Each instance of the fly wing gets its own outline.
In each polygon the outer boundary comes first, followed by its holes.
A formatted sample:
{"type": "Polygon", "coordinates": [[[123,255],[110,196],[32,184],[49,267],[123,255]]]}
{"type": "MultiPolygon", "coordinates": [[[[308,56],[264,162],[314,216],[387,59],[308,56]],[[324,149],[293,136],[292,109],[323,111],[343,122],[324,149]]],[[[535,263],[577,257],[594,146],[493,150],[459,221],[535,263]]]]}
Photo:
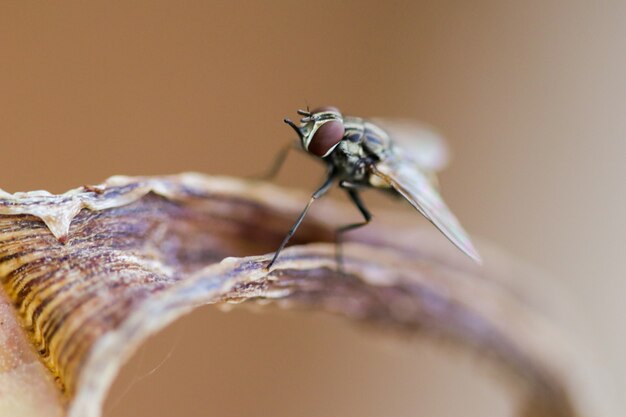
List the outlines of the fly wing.
{"type": "Polygon", "coordinates": [[[446,167],[449,161],[449,151],[443,138],[434,130],[426,125],[407,119],[403,119],[375,118],[370,120],[387,132],[394,143],[403,149],[408,156],[423,169],[427,171],[434,172],[439,171],[446,167]]]}
{"type": "Polygon", "coordinates": [[[372,173],[399,193],[416,209],[430,221],[456,246],[463,252],[480,264],[481,258],[471,241],[469,237],[456,218],[448,208],[437,190],[429,180],[427,176],[411,161],[403,161],[400,156],[386,161],[381,161],[372,167],[372,173]]]}

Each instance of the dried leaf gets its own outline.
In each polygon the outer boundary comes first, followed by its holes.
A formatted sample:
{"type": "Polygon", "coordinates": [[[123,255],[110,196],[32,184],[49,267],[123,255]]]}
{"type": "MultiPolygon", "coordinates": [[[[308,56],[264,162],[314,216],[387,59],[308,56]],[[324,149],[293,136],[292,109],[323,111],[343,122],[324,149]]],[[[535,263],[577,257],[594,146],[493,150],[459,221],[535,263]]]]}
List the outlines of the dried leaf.
{"type": "Polygon", "coordinates": [[[525,393],[519,416],[568,416],[591,415],[584,379],[578,377],[580,358],[554,325],[508,279],[520,270],[504,256],[485,247],[487,267],[481,268],[466,260],[430,229],[380,224],[365,229],[344,249],[344,275],[337,272],[333,243],[335,223],[349,219],[351,211],[331,201],[323,202],[305,222],[294,239],[295,246],[286,250],[270,273],[264,269],[271,256],[248,256],[274,251],[307,197],[261,183],[186,174],[172,177],[114,177],[99,186],[78,188],[60,196],[39,192],[10,194],[0,191],[0,273],[4,290],[0,297],[0,415],[99,417],[105,396],[120,368],[146,338],[201,304],[279,301],[284,308],[305,308],[330,312],[386,329],[444,339],[489,358],[525,393]]]}

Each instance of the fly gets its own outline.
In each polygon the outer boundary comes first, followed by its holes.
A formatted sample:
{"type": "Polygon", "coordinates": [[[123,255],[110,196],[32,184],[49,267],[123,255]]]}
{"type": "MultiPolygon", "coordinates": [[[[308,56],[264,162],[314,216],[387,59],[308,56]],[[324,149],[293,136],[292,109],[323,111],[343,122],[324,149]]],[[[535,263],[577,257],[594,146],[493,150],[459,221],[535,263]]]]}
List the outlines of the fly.
{"type": "MultiPolygon", "coordinates": [[[[344,115],[336,107],[321,107],[311,111],[297,110],[302,117],[299,126],[289,119],[284,120],[298,135],[302,149],[325,162],[328,168],[328,174],[323,184],[313,194],[302,212],[282,242],[267,267],[271,268],[281,252],[298,228],[314,201],[326,194],[336,181],[345,190],[362,215],[364,221],[339,228],[337,232],[338,242],[343,233],[368,224],[372,217],[358,193],[365,188],[376,188],[392,192],[404,198],[436,227],[461,251],[480,264],[481,258],[461,225],[445,204],[439,193],[434,172],[445,164],[445,151],[439,139],[431,132],[422,128],[418,130],[415,125],[397,123],[389,128],[383,128],[381,123],[344,115]]],[[[284,153],[279,159],[279,164],[284,158],[284,153]]]]}

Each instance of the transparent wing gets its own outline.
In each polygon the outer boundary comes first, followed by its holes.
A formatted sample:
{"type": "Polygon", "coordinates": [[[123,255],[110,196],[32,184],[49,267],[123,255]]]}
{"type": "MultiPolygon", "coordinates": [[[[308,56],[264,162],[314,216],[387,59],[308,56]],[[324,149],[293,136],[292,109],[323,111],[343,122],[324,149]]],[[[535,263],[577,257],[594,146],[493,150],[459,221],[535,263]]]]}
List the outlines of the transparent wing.
{"type": "Polygon", "coordinates": [[[446,167],[449,161],[449,152],[444,139],[433,129],[423,124],[407,119],[398,119],[377,118],[370,120],[387,132],[394,143],[404,150],[407,156],[425,170],[434,172],[439,171],[446,167]]]}
{"type": "Polygon", "coordinates": [[[478,263],[482,262],[481,258],[471,241],[469,237],[456,218],[448,208],[436,189],[425,174],[414,164],[409,161],[404,161],[401,156],[385,161],[381,161],[372,168],[373,174],[401,194],[416,209],[437,227],[455,246],[478,263]]]}

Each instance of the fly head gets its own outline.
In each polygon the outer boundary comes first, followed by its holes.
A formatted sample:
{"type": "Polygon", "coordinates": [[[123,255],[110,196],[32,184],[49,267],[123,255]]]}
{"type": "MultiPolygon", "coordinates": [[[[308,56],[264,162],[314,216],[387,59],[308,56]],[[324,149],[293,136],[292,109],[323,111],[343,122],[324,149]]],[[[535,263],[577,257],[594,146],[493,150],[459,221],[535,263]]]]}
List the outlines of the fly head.
{"type": "Polygon", "coordinates": [[[294,129],[300,138],[303,149],[318,157],[323,158],[329,155],[337,146],[344,136],[345,130],[342,113],[335,107],[320,107],[311,111],[307,110],[298,110],[298,114],[302,116],[299,126],[289,119],[285,119],[285,122],[294,129]]]}

